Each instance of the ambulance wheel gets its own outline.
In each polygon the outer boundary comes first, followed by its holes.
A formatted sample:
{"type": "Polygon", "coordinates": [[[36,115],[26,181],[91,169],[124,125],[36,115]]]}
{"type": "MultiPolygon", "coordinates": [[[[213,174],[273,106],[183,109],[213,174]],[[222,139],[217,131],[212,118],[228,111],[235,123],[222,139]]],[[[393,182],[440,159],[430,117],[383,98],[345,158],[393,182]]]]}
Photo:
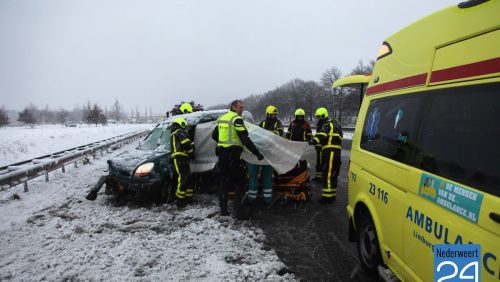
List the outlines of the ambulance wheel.
{"type": "Polygon", "coordinates": [[[377,234],[375,226],[372,219],[370,215],[364,214],[360,220],[358,227],[359,233],[357,244],[358,254],[361,265],[366,272],[371,275],[374,276],[378,275],[377,267],[383,263],[377,234]]]}

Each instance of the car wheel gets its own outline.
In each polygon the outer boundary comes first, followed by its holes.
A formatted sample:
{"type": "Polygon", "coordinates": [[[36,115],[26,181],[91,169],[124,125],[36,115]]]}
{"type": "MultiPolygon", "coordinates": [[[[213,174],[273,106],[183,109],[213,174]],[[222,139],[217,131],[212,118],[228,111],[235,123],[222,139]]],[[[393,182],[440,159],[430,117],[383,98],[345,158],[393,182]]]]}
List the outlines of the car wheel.
{"type": "Polygon", "coordinates": [[[371,275],[376,276],[378,273],[376,268],[383,263],[377,234],[375,226],[372,219],[370,215],[361,215],[360,223],[358,228],[359,231],[357,244],[358,254],[360,261],[361,265],[366,272],[371,275]]]}

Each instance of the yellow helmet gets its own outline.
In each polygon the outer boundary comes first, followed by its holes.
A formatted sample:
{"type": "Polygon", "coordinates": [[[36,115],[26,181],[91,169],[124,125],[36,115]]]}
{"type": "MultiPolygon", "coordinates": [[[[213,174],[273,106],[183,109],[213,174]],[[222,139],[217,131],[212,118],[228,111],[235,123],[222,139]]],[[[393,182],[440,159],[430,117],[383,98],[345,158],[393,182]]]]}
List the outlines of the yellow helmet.
{"type": "Polygon", "coordinates": [[[183,103],[180,108],[180,111],[185,114],[186,113],[192,113],[193,111],[193,109],[190,103],[183,103]]]}
{"type": "Polygon", "coordinates": [[[269,117],[273,114],[277,114],[278,112],[276,107],[271,105],[269,105],[266,109],[266,113],[267,117],[269,117]]]}
{"type": "Polygon", "coordinates": [[[181,128],[185,129],[188,125],[188,124],[184,118],[179,117],[174,120],[173,124],[178,124],[181,128]]]}
{"type": "Polygon", "coordinates": [[[328,110],[326,108],[322,107],[321,107],[317,109],[315,113],[315,116],[321,118],[319,119],[324,119],[328,117],[328,110]]]}
{"type": "Polygon", "coordinates": [[[305,116],[305,111],[303,109],[299,108],[297,109],[296,110],[294,114],[296,115],[294,116],[305,116]]]}

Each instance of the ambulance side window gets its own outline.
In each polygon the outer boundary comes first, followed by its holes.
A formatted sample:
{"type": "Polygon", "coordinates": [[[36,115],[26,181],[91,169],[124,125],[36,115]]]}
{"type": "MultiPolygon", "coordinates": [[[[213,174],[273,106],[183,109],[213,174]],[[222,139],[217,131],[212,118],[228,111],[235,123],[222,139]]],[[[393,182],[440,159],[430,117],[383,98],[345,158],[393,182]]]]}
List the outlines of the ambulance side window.
{"type": "Polygon", "coordinates": [[[500,83],[453,88],[427,93],[426,101],[422,111],[420,127],[418,131],[419,135],[417,142],[431,161],[420,166],[424,170],[458,182],[497,196],[500,196],[500,111],[500,96],[498,92],[500,83]]]}
{"type": "Polygon", "coordinates": [[[420,160],[421,151],[415,143],[416,135],[416,124],[419,107],[421,103],[420,98],[414,95],[403,95],[399,96],[373,100],[370,104],[366,118],[361,141],[361,148],[380,155],[411,165],[416,165],[416,162],[420,160]]]}
{"type": "Polygon", "coordinates": [[[496,196],[500,196],[500,145],[500,97],[499,93],[500,83],[485,84],[459,87],[401,95],[373,100],[369,106],[364,125],[361,140],[361,148],[374,153],[472,187],[496,196]]]}

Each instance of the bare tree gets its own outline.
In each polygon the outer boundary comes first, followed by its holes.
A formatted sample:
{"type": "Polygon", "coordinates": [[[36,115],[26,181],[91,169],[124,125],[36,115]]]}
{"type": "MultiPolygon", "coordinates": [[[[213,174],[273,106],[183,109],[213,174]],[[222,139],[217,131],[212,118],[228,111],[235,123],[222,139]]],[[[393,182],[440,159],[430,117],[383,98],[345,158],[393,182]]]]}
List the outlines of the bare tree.
{"type": "Polygon", "coordinates": [[[9,119],[6,111],[5,110],[5,106],[2,106],[0,109],[0,127],[2,127],[8,124],[9,124],[9,119]]]}
{"type": "Polygon", "coordinates": [[[85,117],[83,109],[79,108],[80,107],[75,107],[69,114],[69,119],[76,122],[80,122],[84,121],[85,117]]]}
{"type": "Polygon", "coordinates": [[[106,125],[107,125],[107,119],[106,114],[105,116],[102,112],[102,109],[100,114],[98,114],[97,119],[98,119],[98,123],[102,124],[103,126],[106,125]]]}
{"type": "Polygon", "coordinates": [[[372,73],[375,62],[375,60],[370,60],[366,66],[363,62],[363,60],[359,60],[358,63],[358,65],[351,71],[351,75],[368,75],[372,73]]]}
{"type": "Polygon", "coordinates": [[[19,113],[18,121],[22,122],[28,125],[33,128],[37,121],[34,114],[35,108],[33,105],[29,105],[31,106],[26,107],[23,111],[19,113]]]}
{"type": "Polygon", "coordinates": [[[320,84],[327,90],[333,89],[332,88],[332,86],[334,82],[335,81],[342,77],[342,73],[337,67],[333,66],[332,67],[323,72],[323,73],[320,78],[320,84]]]}
{"type": "Polygon", "coordinates": [[[57,121],[63,124],[67,121],[69,116],[69,112],[63,108],[61,107],[57,113],[57,121]]]}
{"type": "Polygon", "coordinates": [[[334,82],[342,77],[342,73],[337,67],[333,66],[325,71],[320,78],[320,83],[327,92],[331,94],[331,101],[333,109],[333,117],[341,121],[342,117],[343,101],[343,93],[340,88],[331,88],[334,82]]]}
{"type": "Polygon", "coordinates": [[[83,118],[90,127],[91,122],[92,123],[93,120],[88,118],[90,117],[88,116],[92,117],[91,110],[92,112],[92,107],[90,101],[87,101],[87,105],[83,106],[82,110],[83,116],[83,118]]]}
{"type": "Polygon", "coordinates": [[[94,104],[93,108],[88,112],[86,116],[86,120],[88,124],[94,124],[97,126],[98,124],[102,124],[103,125],[107,124],[107,119],[103,112],[103,110],[96,104],[94,104]]]}
{"type": "MultiPolygon", "coordinates": [[[[355,118],[359,110],[359,95],[364,95],[361,93],[359,93],[359,89],[347,88],[337,88],[332,90],[333,95],[336,101],[334,101],[336,114],[334,114],[342,124],[348,123],[351,118],[355,118]]],[[[357,65],[351,70],[350,75],[368,75],[372,72],[375,60],[370,60],[369,64],[364,64],[362,60],[359,60],[357,65]]]]}
{"type": "Polygon", "coordinates": [[[115,119],[117,123],[123,118],[124,114],[123,108],[119,102],[117,97],[116,99],[115,97],[115,101],[111,107],[109,114],[109,116],[113,119],[115,119]]]}
{"type": "MultiPolygon", "coordinates": [[[[261,94],[253,94],[243,99],[245,105],[245,109],[253,113],[255,121],[265,119],[265,110],[268,105],[275,105],[278,109],[278,115],[285,123],[288,119],[292,119],[294,111],[298,108],[304,109],[309,120],[312,120],[315,110],[320,107],[325,107],[329,112],[333,112],[332,116],[340,121],[345,117],[355,116],[357,113],[357,104],[352,104],[355,99],[353,99],[351,90],[331,89],[333,82],[341,77],[342,73],[337,67],[333,66],[325,71],[320,78],[319,82],[315,81],[306,81],[296,78],[280,86],[261,94]]],[[[373,68],[374,61],[370,61],[366,66],[361,60],[358,65],[352,72],[354,74],[360,73],[365,74],[370,73],[373,68]]],[[[224,108],[224,105],[215,105],[208,109],[220,108],[224,108]]]]}

